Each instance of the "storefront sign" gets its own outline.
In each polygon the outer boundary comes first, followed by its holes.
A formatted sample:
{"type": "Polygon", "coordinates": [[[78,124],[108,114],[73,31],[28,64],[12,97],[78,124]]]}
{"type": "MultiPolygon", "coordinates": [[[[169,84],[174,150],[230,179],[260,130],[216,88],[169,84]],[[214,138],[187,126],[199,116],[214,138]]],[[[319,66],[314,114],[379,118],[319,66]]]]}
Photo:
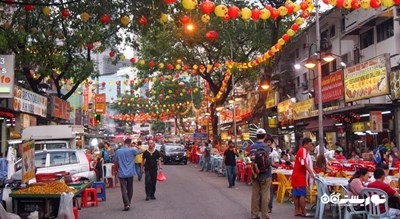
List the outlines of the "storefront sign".
{"type": "Polygon", "coordinates": [[[346,102],[350,102],[362,99],[385,95],[389,93],[388,78],[388,72],[390,68],[390,63],[389,54],[385,54],[377,57],[362,63],[345,69],[344,72],[345,101],[346,102]]]}
{"type": "MultiPolygon", "coordinates": [[[[322,82],[321,86],[322,90],[322,102],[325,103],[344,98],[343,97],[344,92],[343,81],[343,77],[342,70],[338,71],[325,77],[322,77],[322,82]]],[[[314,91],[315,103],[318,103],[318,79],[314,80],[314,91]]]]}
{"type": "Polygon", "coordinates": [[[1,55],[0,53],[0,98],[12,98],[14,95],[13,91],[14,83],[14,63],[15,63],[14,59],[15,59],[14,55],[1,55]]]}
{"type": "Polygon", "coordinates": [[[31,179],[35,177],[35,161],[34,140],[32,140],[22,144],[22,183],[26,183],[31,179]]]}
{"type": "Polygon", "coordinates": [[[294,120],[298,120],[311,117],[312,116],[312,112],[314,109],[314,98],[311,98],[306,100],[298,102],[293,104],[293,118],[294,120]]]}
{"type": "Polygon", "coordinates": [[[292,100],[289,99],[282,102],[278,103],[277,109],[278,113],[278,118],[279,122],[284,122],[293,120],[293,104],[292,100]]]}
{"type": "Polygon", "coordinates": [[[352,123],[352,132],[363,132],[369,129],[367,128],[369,127],[367,122],[358,122],[356,123],[352,123]]]}
{"type": "Polygon", "coordinates": [[[106,94],[95,94],[95,113],[104,114],[106,113],[106,94]]]}
{"type": "Polygon", "coordinates": [[[242,133],[242,140],[245,141],[250,140],[250,133],[248,132],[244,133],[242,133]]]}
{"type": "Polygon", "coordinates": [[[277,92],[274,90],[272,90],[268,92],[266,102],[266,108],[268,109],[276,106],[277,104],[277,92]]]}
{"type": "Polygon", "coordinates": [[[83,109],[84,111],[88,111],[89,109],[89,86],[87,85],[85,85],[83,91],[83,109]]]}
{"type": "Polygon", "coordinates": [[[390,83],[391,99],[394,100],[400,99],[400,70],[398,70],[390,73],[390,83]]]}
{"type": "Polygon", "coordinates": [[[382,113],[379,111],[371,111],[370,114],[370,130],[374,132],[382,132],[383,130],[382,113]]]}
{"type": "Polygon", "coordinates": [[[68,120],[70,119],[70,113],[71,109],[70,104],[69,102],[57,97],[53,96],[51,99],[51,105],[50,107],[51,113],[50,113],[52,117],[68,120]]]}
{"type": "Polygon", "coordinates": [[[47,98],[45,97],[25,89],[21,88],[17,86],[14,86],[14,98],[10,100],[12,100],[12,104],[14,111],[26,112],[27,113],[40,116],[43,117],[47,117],[47,98]]]}

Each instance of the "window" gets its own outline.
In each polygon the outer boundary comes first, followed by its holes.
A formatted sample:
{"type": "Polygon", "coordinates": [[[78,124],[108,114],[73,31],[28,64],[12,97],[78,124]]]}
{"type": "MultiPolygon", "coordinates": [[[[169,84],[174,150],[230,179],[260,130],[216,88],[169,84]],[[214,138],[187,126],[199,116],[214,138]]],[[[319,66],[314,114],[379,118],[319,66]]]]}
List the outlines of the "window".
{"type": "Polygon", "coordinates": [[[393,36],[394,35],[394,31],[393,20],[391,19],[388,20],[378,25],[377,26],[377,42],[380,42],[389,38],[393,36]]]}
{"type": "Polygon", "coordinates": [[[303,82],[308,83],[308,80],[307,73],[303,73],[303,82]]]}
{"type": "Polygon", "coordinates": [[[299,50],[298,47],[295,51],[295,58],[299,58],[299,50]]]}
{"type": "Polygon", "coordinates": [[[45,167],[46,163],[46,157],[47,153],[36,153],[35,156],[35,164],[36,168],[45,167]]]}
{"type": "Polygon", "coordinates": [[[50,166],[54,166],[65,165],[71,164],[78,163],[77,157],[75,152],[51,152],[50,155],[50,166]]]}
{"type": "Polygon", "coordinates": [[[329,75],[330,69],[330,63],[326,63],[322,65],[321,68],[322,72],[321,70],[322,76],[324,76],[329,75]]]}
{"type": "Polygon", "coordinates": [[[296,77],[296,86],[297,88],[300,87],[300,77],[298,77],[300,76],[296,77]]]}
{"type": "Polygon", "coordinates": [[[333,37],[335,37],[336,33],[336,29],[335,25],[332,25],[330,28],[330,35],[331,39],[333,37]]]}
{"type": "Polygon", "coordinates": [[[341,21],[341,30],[342,32],[345,31],[345,18],[342,18],[341,21]]]}
{"type": "Polygon", "coordinates": [[[361,49],[363,49],[368,47],[373,44],[374,44],[374,32],[372,27],[371,29],[365,32],[360,35],[360,43],[361,49]]]}

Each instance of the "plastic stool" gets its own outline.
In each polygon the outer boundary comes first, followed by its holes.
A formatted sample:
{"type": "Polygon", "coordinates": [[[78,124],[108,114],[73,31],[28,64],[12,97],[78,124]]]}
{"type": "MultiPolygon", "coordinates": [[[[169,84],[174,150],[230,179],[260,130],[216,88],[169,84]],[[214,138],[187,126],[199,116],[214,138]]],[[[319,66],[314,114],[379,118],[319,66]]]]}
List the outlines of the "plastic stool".
{"type": "Polygon", "coordinates": [[[85,188],[83,192],[81,201],[81,205],[85,208],[88,207],[88,203],[89,204],[93,205],[94,203],[97,208],[98,204],[97,192],[96,188],[85,188]],[[91,198],[89,201],[89,194],[91,198]]]}
{"type": "Polygon", "coordinates": [[[78,210],[79,209],[75,207],[73,208],[74,218],[77,219],[79,218],[78,214],[79,216],[78,210]]]}
{"type": "Polygon", "coordinates": [[[106,186],[105,182],[99,181],[95,182],[94,182],[92,187],[96,189],[97,193],[97,198],[100,199],[100,198],[104,201],[106,201],[106,186]],[[100,188],[100,192],[99,193],[98,188],[100,188]]]}

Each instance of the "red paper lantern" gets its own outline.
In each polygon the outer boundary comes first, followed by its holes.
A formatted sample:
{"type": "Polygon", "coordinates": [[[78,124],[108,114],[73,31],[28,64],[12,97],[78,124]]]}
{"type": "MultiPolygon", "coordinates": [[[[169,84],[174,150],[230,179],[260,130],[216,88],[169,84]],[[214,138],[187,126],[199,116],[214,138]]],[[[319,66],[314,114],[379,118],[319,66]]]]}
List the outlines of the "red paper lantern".
{"type": "Polygon", "coordinates": [[[178,74],[177,72],[175,75],[175,78],[179,78],[180,76],[179,72],[178,74]]]}
{"type": "Polygon", "coordinates": [[[280,16],[280,13],[278,9],[273,8],[271,12],[271,16],[270,14],[271,18],[276,19],[280,16]]]}
{"type": "Polygon", "coordinates": [[[209,14],[214,11],[215,5],[214,3],[208,0],[204,1],[200,6],[200,10],[204,13],[207,14],[209,14]]]}
{"type": "Polygon", "coordinates": [[[287,11],[288,9],[288,14],[290,15],[294,13],[294,6],[292,4],[288,4],[287,6],[286,4],[287,11]]]}
{"type": "Polygon", "coordinates": [[[184,82],[179,82],[178,86],[179,85],[182,89],[185,85],[185,83],[184,82]]]}
{"type": "Polygon", "coordinates": [[[70,15],[70,13],[68,9],[63,9],[61,13],[63,18],[68,18],[70,15]]]}
{"type": "Polygon", "coordinates": [[[146,25],[148,21],[146,17],[145,16],[141,16],[139,19],[139,24],[142,26],[146,25]]]}
{"type": "Polygon", "coordinates": [[[226,14],[228,14],[230,18],[234,19],[238,18],[240,11],[241,10],[237,7],[233,5],[234,6],[232,6],[228,8],[228,13],[226,14]]]}
{"type": "Polygon", "coordinates": [[[132,64],[136,62],[136,59],[135,58],[131,58],[130,61],[132,64]]]}
{"type": "Polygon", "coordinates": [[[371,0],[370,2],[370,6],[375,9],[378,9],[381,5],[381,1],[379,0],[371,0]]]}
{"type": "Polygon", "coordinates": [[[167,67],[167,69],[171,70],[175,67],[171,64],[168,64],[167,67]]]}
{"type": "Polygon", "coordinates": [[[6,0],[6,4],[11,5],[14,3],[14,0],[6,0]]]}
{"type": "Polygon", "coordinates": [[[213,41],[217,39],[218,39],[219,34],[215,31],[209,31],[205,34],[207,35],[205,35],[208,40],[213,41]]]}
{"type": "Polygon", "coordinates": [[[342,9],[344,4],[344,0],[336,0],[336,6],[337,8],[342,9]]]}
{"type": "Polygon", "coordinates": [[[400,5],[400,0],[394,0],[394,1],[396,5],[400,5]]]}
{"type": "Polygon", "coordinates": [[[181,23],[184,24],[188,24],[190,21],[190,17],[186,15],[183,15],[180,19],[181,23]]]}
{"type": "Polygon", "coordinates": [[[285,42],[289,41],[290,38],[289,35],[285,34],[282,36],[282,38],[285,42]]]}
{"type": "Polygon", "coordinates": [[[299,28],[298,23],[297,25],[296,23],[292,25],[291,28],[292,29],[295,31],[298,31],[299,28]]]}
{"type": "Polygon", "coordinates": [[[275,9],[270,5],[266,5],[265,8],[271,12],[273,11],[271,10],[275,9]]]}
{"type": "Polygon", "coordinates": [[[360,2],[360,0],[352,0],[352,1],[351,5],[352,9],[359,9],[361,7],[360,2]]]}
{"type": "Polygon", "coordinates": [[[322,1],[326,4],[329,4],[329,0],[324,0],[322,1]]]}
{"type": "Polygon", "coordinates": [[[303,9],[303,11],[307,9],[309,5],[310,4],[306,1],[304,1],[300,3],[300,7],[302,11],[303,9]]]}
{"type": "Polygon", "coordinates": [[[160,81],[164,81],[164,76],[162,74],[159,79],[160,81]]]}
{"type": "Polygon", "coordinates": [[[305,10],[305,11],[302,12],[300,16],[305,19],[309,17],[310,16],[310,12],[309,12],[305,10]]]}
{"type": "Polygon", "coordinates": [[[106,82],[102,82],[102,83],[103,88],[106,84],[106,82]]]}
{"type": "Polygon", "coordinates": [[[105,24],[105,25],[109,23],[110,19],[111,18],[107,15],[102,15],[100,19],[101,23],[105,24]]]}
{"type": "Polygon", "coordinates": [[[114,51],[110,51],[109,54],[110,57],[114,57],[115,56],[115,52],[114,51]]]}
{"type": "Polygon", "coordinates": [[[153,68],[155,65],[154,61],[150,61],[149,63],[149,67],[153,68]]]}
{"type": "Polygon", "coordinates": [[[130,80],[130,85],[134,85],[134,80],[130,80]]]}
{"type": "Polygon", "coordinates": [[[164,2],[168,4],[172,4],[176,2],[176,0],[164,0],[164,2]]]}
{"type": "Polygon", "coordinates": [[[188,65],[184,65],[183,69],[186,70],[190,69],[189,68],[189,66],[188,65]]]}
{"type": "Polygon", "coordinates": [[[24,5],[26,6],[24,7],[27,12],[31,12],[33,9],[34,8],[33,5],[30,4],[26,4],[28,5],[24,5]]]}
{"type": "Polygon", "coordinates": [[[90,50],[92,50],[94,48],[93,44],[90,44],[86,47],[90,50]]]}
{"type": "Polygon", "coordinates": [[[252,12],[252,16],[251,16],[254,21],[258,21],[260,18],[261,11],[258,9],[253,9],[252,12]]]}
{"type": "Polygon", "coordinates": [[[230,18],[230,17],[227,13],[223,18],[224,21],[228,21],[230,18]]]}

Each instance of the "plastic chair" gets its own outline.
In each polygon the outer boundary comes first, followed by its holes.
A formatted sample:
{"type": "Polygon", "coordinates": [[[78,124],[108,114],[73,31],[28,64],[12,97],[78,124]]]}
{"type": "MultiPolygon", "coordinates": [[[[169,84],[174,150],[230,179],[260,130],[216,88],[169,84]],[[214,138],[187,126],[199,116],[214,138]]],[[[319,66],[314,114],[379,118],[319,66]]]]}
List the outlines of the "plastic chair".
{"type": "Polygon", "coordinates": [[[315,183],[313,183],[313,185],[311,189],[308,186],[307,189],[307,196],[309,200],[310,205],[311,204],[314,204],[314,198],[318,196],[317,188],[315,183]]]}
{"type": "Polygon", "coordinates": [[[332,162],[331,164],[330,162],[330,166],[334,169],[340,172],[341,171],[343,170],[343,165],[337,162],[332,162]]]}
{"type": "Polygon", "coordinates": [[[276,196],[279,196],[279,203],[283,203],[284,202],[284,198],[287,190],[289,194],[289,196],[291,195],[292,187],[290,182],[286,177],[284,174],[278,173],[277,174],[278,180],[281,184],[281,186],[280,193],[276,196]]]}
{"type": "Polygon", "coordinates": [[[360,164],[353,164],[351,165],[352,171],[356,171],[362,168],[364,168],[364,166],[360,164]]]}
{"type": "MultiPolygon", "coordinates": [[[[325,194],[329,196],[330,194],[328,188],[328,187],[323,181],[323,179],[319,178],[315,178],[316,185],[317,187],[317,191],[318,195],[317,202],[316,207],[317,205],[316,212],[316,218],[322,219],[325,209],[325,204],[321,202],[321,197],[325,194]]],[[[333,204],[332,206],[333,217],[334,219],[336,217],[335,212],[336,212],[336,208],[333,204]]],[[[341,215],[338,216],[341,218],[341,215]]]]}
{"type": "MultiPolygon", "coordinates": [[[[351,219],[353,215],[363,215],[363,219],[364,218],[366,217],[364,216],[368,214],[367,210],[356,210],[354,207],[356,206],[351,203],[347,203],[343,206],[345,206],[344,211],[345,209],[344,218],[345,219],[351,219]]],[[[350,196],[348,191],[343,185],[342,187],[344,195],[345,198],[350,199],[350,196]]],[[[341,207],[339,204],[339,214],[341,214],[341,207]]]]}
{"type": "Polygon", "coordinates": [[[97,208],[98,206],[97,190],[94,188],[87,188],[85,189],[84,189],[81,200],[81,204],[84,208],[88,207],[89,203],[91,205],[95,205],[97,208]],[[91,198],[89,201],[89,197],[91,198]]]}
{"type": "Polygon", "coordinates": [[[375,167],[371,165],[367,165],[366,167],[368,170],[368,172],[374,172],[375,171],[375,167]]]}
{"type": "Polygon", "coordinates": [[[281,191],[282,184],[278,179],[278,177],[276,173],[273,173],[273,177],[272,186],[276,186],[277,187],[276,194],[277,194],[276,197],[276,201],[279,201],[279,197],[281,197],[279,195],[281,191]]]}
{"type": "Polygon", "coordinates": [[[97,197],[103,199],[101,200],[106,201],[106,184],[104,182],[98,181],[96,182],[94,182],[92,187],[96,189],[97,193],[97,197]],[[97,190],[100,189],[100,192],[97,190]]]}
{"type": "Polygon", "coordinates": [[[79,218],[78,208],[77,207],[73,207],[73,209],[74,219],[79,219],[79,218]]]}
{"type": "Polygon", "coordinates": [[[112,163],[107,163],[103,165],[104,174],[104,178],[107,182],[108,180],[108,187],[112,187],[112,188],[116,186],[116,178],[117,178],[115,174],[114,173],[113,168],[114,170],[114,164],[112,163]]]}
{"type": "MultiPolygon", "coordinates": [[[[391,219],[388,215],[389,210],[388,201],[387,201],[382,204],[376,205],[373,203],[371,201],[367,207],[368,211],[367,217],[368,215],[368,219],[373,218],[380,218],[380,219],[384,218],[391,219]],[[381,205],[383,205],[385,209],[385,212],[381,212],[381,208],[380,210],[381,205]]],[[[361,191],[361,197],[365,198],[369,198],[369,200],[374,200],[373,196],[377,195],[382,199],[388,200],[388,194],[384,191],[380,189],[372,188],[366,188],[361,191]]]]}

